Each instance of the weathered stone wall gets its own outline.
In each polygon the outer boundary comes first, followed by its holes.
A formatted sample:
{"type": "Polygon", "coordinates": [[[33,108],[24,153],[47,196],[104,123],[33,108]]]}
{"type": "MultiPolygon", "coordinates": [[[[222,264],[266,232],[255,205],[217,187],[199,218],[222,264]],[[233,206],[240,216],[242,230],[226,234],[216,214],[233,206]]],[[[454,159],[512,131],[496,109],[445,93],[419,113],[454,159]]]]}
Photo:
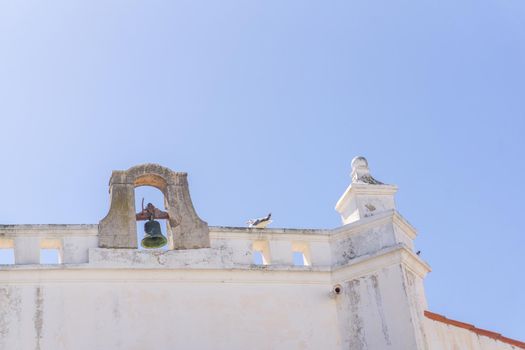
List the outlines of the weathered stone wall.
{"type": "Polygon", "coordinates": [[[0,227],[0,241],[14,240],[21,235],[36,249],[30,255],[38,255],[38,248],[52,236],[55,243],[67,242],[69,247],[60,247],[63,254],[77,252],[85,260],[54,265],[43,265],[28,262],[2,267],[0,271],[0,349],[142,349],[148,347],[159,349],[185,348],[189,349],[369,349],[380,345],[395,349],[417,349],[416,337],[410,318],[402,273],[404,266],[412,265],[423,276],[429,268],[400,241],[394,227],[412,230],[395,211],[389,211],[334,230],[255,229],[210,227],[210,248],[165,251],[151,250],[98,248],[92,235],[96,227],[71,227],[41,226],[33,230],[29,227],[0,227]],[[257,247],[267,247],[267,265],[254,265],[254,252],[257,247]],[[294,248],[308,254],[307,266],[294,266],[292,259],[294,248]],[[343,288],[339,296],[332,291],[337,284],[343,288]],[[357,247],[355,256],[347,254],[353,244],[357,247]],[[91,244],[85,246],[86,238],[91,238],[91,244]]]}
{"type": "Polygon", "coordinates": [[[253,271],[248,273],[230,272],[184,271],[108,270],[73,270],[19,271],[10,284],[3,281],[0,290],[0,349],[44,350],[49,349],[85,350],[102,349],[292,349],[340,349],[334,301],[328,295],[330,284],[328,275],[311,280],[300,273],[253,271]]]}
{"type": "Polygon", "coordinates": [[[164,203],[169,216],[167,223],[167,234],[170,249],[190,249],[210,247],[208,224],[200,219],[195,211],[191,200],[187,178],[187,174],[182,172],[176,172],[156,164],[141,164],[124,171],[113,171],[110,181],[110,208],[108,214],[99,223],[99,247],[104,248],[120,248],[127,249],[137,247],[135,211],[135,187],[144,186],[151,186],[160,190],[164,196],[164,203]]]}
{"type": "Polygon", "coordinates": [[[365,158],[359,157],[353,160],[352,183],[335,206],[345,225],[332,230],[258,229],[207,226],[196,214],[190,199],[186,175],[150,163],[113,173],[110,183],[111,203],[109,214],[97,225],[0,225],[0,248],[14,249],[14,264],[0,266],[0,350],[47,350],[240,349],[428,350],[467,349],[514,349],[509,344],[424,318],[427,303],[422,282],[430,268],[414,251],[415,230],[395,209],[395,186],[385,185],[371,176],[365,158]],[[168,219],[169,250],[141,250],[137,248],[133,188],[143,185],[155,186],[164,192],[168,219]],[[56,265],[40,265],[40,249],[55,248],[61,257],[56,265]],[[294,251],[302,254],[304,264],[296,266],[293,260],[294,251]]]}

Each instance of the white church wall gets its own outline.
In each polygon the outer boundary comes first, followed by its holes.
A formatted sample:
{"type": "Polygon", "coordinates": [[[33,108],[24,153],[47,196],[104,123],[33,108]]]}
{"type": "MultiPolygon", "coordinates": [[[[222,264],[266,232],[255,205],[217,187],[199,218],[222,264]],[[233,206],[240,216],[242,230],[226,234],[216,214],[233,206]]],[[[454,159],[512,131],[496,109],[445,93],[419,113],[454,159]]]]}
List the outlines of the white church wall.
{"type": "Polygon", "coordinates": [[[0,350],[111,349],[243,349],[425,350],[470,349],[480,350],[513,349],[509,344],[485,331],[484,335],[429,319],[423,281],[430,268],[414,251],[415,229],[396,211],[394,197],[397,187],[383,184],[371,176],[365,158],[357,157],[352,162],[352,183],[337,203],[336,209],[341,215],[343,227],[323,230],[225,227],[210,227],[196,215],[191,202],[185,173],[176,173],[152,163],[114,172],[110,184],[113,190],[111,212],[97,225],[0,225],[0,249],[14,249],[14,264],[0,266],[0,350]],[[168,249],[149,250],[137,249],[133,189],[137,185],[156,185],[167,197],[168,249]],[[54,249],[59,255],[55,265],[40,265],[41,249],[54,249]]]}
{"type": "Polygon", "coordinates": [[[428,350],[455,350],[459,349],[480,350],[517,350],[522,348],[503,341],[498,340],[491,337],[478,334],[476,332],[441,322],[426,318],[424,321],[428,343],[428,350]]]}
{"type": "Polygon", "coordinates": [[[305,274],[300,272],[254,271],[211,271],[116,269],[53,269],[37,270],[20,269],[7,276],[3,273],[0,290],[0,349],[149,349],[340,349],[335,301],[329,294],[331,286],[330,273],[305,274]]]}
{"type": "Polygon", "coordinates": [[[369,349],[418,349],[411,324],[410,315],[402,284],[402,274],[400,265],[394,265],[342,283],[344,293],[342,298],[338,299],[338,308],[343,345],[342,349],[354,349],[358,350],[369,349]]]}
{"type": "MultiPolygon", "coordinates": [[[[166,251],[97,248],[90,230],[81,235],[77,227],[73,227],[70,234],[64,229],[42,226],[33,238],[38,242],[62,242],[64,251],[75,251],[86,263],[64,262],[57,265],[19,264],[0,270],[0,308],[5,311],[0,327],[0,348],[10,349],[17,344],[22,349],[61,349],[103,348],[106,343],[109,349],[139,349],[150,344],[161,350],[176,344],[183,348],[245,349],[346,349],[366,334],[362,349],[386,344],[392,349],[413,349],[414,337],[406,301],[402,293],[401,252],[408,249],[395,241],[393,214],[374,218],[361,228],[354,224],[343,229],[329,230],[306,230],[226,228],[210,228],[211,248],[166,251]],[[344,237],[354,237],[363,254],[342,263],[340,248],[347,243],[344,237]],[[255,266],[252,255],[255,242],[266,242],[269,265],[255,266]],[[292,260],[294,249],[306,252],[310,264],[296,267],[292,260]],[[349,322],[356,317],[365,327],[357,332],[349,322]],[[343,293],[335,296],[332,291],[335,284],[342,284],[343,293]],[[168,323],[174,330],[170,336],[165,330],[168,323]],[[359,311],[355,315],[345,313],[346,308],[359,311]],[[194,335],[198,326],[203,337],[194,335]],[[19,341],[19,334],[25,334],[23,342],[19,341]],[[144,328],[154,327],[151,332],[144,332],[144,328]],[[351,299],[358,293],[360,300],[351,299]]],[[[0,234],[11,239],[28,232],[0,228],[0,234]]]]}

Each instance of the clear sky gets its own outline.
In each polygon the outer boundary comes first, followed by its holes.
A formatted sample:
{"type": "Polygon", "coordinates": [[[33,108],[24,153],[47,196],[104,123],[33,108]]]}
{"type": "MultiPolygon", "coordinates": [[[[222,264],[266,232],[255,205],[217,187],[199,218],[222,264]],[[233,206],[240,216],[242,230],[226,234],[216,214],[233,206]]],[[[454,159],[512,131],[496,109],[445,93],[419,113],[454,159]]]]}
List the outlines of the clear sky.
{"type": "Polygon", "coordinates": [[[521,0],[459,0],[230,1],[67,1],[0,1],[0,161],[0,223],[97,223],[108,211],[108,180],[112,170],[152,161],[178,171],[188,171],[192,198],[199,215],[211,225],[244,226],[246,219],[273,212],[273,227],[333,228],[341,224],[334,205],[349,183],[350,161],[355,155],[366,155],[375,178],[399,186],[397,201],[399,212],[418,229],[417,248],[433,269],[425,281],[430,310],[525,341],[525,213],[525,2],[521,0]]]}

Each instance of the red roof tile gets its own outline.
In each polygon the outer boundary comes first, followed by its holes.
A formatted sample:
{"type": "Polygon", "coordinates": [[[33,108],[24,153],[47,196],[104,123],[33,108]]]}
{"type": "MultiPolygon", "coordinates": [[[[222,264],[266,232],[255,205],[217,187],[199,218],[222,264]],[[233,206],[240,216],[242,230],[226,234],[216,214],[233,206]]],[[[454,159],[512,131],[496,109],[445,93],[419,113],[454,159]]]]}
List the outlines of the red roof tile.
{"type": "Polygon", "coordinates": [[[466,329],[480,335],[487,337],[525,349],[525,343],[520,341],[505,337],[498,333],[478,328],[471,324],[449,319],[442,315],[437,314],[429,311],[424,311],[425,316],[430,319],[458,327],[466,329]]]}

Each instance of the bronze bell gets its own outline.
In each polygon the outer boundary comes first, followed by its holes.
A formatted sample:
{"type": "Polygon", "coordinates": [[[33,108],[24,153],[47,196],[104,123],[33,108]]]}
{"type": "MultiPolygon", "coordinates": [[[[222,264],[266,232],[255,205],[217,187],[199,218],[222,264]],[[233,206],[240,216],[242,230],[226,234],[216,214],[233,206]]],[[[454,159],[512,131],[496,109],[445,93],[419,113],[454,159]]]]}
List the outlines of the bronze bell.
{"type": "Polygon", "coordinates": [[[159,248],[164,246],[167,244],[167,240],[165,236],[161,233],[161,227],[159,222],[152,219],[146,221],[144,227],[145,235],[141,242],[142,247],[147,248],[159,248]]]}
{"type": "Polygon", "coordinates": [[[169,220],[169,216],[167,212],[162,211],[156,208],[152,203],[148,203],[145,209],[144,207],[144,198],[142,201],[142,211],[136,214],[136,220],[147,220],[144,226],[145,235],[141,242],[142,247],[147,248],[158,248],[162,247],[167,244],[167,238],[162,234],[161,229],[160,223],[154,219],[156,218],[169,220]]]}

